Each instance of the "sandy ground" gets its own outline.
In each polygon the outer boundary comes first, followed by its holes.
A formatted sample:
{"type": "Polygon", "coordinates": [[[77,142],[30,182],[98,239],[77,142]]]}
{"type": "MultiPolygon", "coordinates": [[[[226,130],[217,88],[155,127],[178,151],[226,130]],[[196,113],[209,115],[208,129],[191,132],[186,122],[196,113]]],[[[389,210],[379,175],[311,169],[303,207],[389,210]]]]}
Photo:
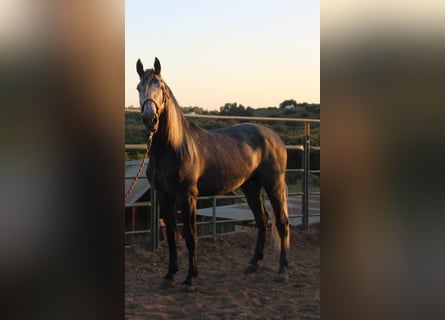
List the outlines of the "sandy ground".
{"type": "Polygon", "coordinates": [[[125,250],[126,258],[126,267],[125,280],[126,284],[125,303],[126,319],[320,319],[320,225],[312,225],[306,232],[297,227],[291,229],[291,247],[289,255],[288,283],[279,283],[274,281],[279,265],[279,253],[273,247],[269,236],[266,242],[265,257],[257,273],[244,274],[244,270],[253,252],[256,241],[256,233],[254,229],[218,236],[216,242],[208,238],[198,239],[198,261],[199,277],[195,278],[196,292],[184,292],[181,288],[181,283],[185,278],[188,265],[187,252],[184,240],[178,240],[179,271],[176,276],[176,286],[172,288],[161,288],[161,279],[166,272],[168,261],[167,243],[163,242],[158,252],[150,252],[140,245],[127,246],[125,250]]]}

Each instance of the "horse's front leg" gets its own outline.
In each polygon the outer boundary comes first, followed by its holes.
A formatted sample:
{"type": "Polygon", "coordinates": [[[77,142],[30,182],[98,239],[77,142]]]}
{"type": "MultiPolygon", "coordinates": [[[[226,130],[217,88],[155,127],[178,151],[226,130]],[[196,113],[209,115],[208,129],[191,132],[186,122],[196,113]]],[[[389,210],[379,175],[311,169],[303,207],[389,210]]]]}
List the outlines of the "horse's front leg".
{"type": "Polygon", "coordinates": [[[167,274],[164,277],[166,283],[173,287],[174,283],[174,276],[178,269],[177,258],[176,235],[176,224],[177,226],[176,216],[175,199],[170,199],[163,197],[159,197],[161,214],[166,226],[167,236],[167,240],[169,248],[169,261],[167,274]]]}
{"type": "Polygon", "coordinates": [[[189,192],[184,195],[180,197],[181,211],[182,209],[184,223],[183,228],[183,235],[185,239],[189,254],[189,267],[188,271],[187,276],[183,283],[183,288],[188,290],[190,289],[194,289],[192,278],[198,276],[196,246],[197,248],[197,234],[196,211],[197,191],[195,192],[189,192]]]}

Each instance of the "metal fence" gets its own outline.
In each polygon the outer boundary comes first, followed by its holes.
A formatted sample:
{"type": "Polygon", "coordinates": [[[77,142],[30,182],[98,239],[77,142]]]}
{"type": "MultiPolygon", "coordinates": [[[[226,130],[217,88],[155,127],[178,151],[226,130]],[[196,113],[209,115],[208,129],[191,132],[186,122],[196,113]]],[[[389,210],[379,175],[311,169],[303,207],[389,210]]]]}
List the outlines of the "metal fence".
{"type": "MultiPolygon", "coordinates": [[[[295,122],[304,123],[304,131],[303,140],[301,145],[286,145],[287,150],[302,150],[302,168],[298,169],[288,169],[287,172],[302,172],[302,192],[296,192],[288,195],[302,195],[302,228],[307,229],[309,225],[309,216],[318,216],[321,214],[309,214],[309,196],[312,194],[319,194],[319,192],[315,193],[311,193],[309,189],[310,173],[320,173],[320,170],[310,170],[310,150],[320,150],[320,146],[311,146],[311,124],[316,123],[320,123],[320,119],[288,118],[254,117],[246,116],[228,116],[206,115],[184,114],[187,118],[195,118],[229,120],[260,121],[268,121],[295,122]]],[[[139,234],[143,233],[150,234],[150,250],[156,250],[159,245],[159,224],[160,214],[159,205],[156,200],[156,191],[151,188],[150,201],[126,206],[148,206],[150,209],[150,229],[133,231],[127,231],[125,235],[139,234]]],[[[216,239],[216,225],[219,223],[232,223],[236,221],[232,220],[221,220],[217,221],[216,216],[217,207],[216,203],[218,199],[226,199],[245,198],[244,196],[234,195],[221,195],[210,197],[198,197],[198,199],[212,199],[212,217],[210,222],[198,222],[198,224],[212,224],[212,238],[216,239]]],[[[146,144],[125,144],[125,150],[146,150],[146,144]]],[[[139,113],[139,109],[126,109],[127,112],[134,112],[139,113]]],[[[252,217],[249,221],[253,220],[253,214],[252,217]]]]}

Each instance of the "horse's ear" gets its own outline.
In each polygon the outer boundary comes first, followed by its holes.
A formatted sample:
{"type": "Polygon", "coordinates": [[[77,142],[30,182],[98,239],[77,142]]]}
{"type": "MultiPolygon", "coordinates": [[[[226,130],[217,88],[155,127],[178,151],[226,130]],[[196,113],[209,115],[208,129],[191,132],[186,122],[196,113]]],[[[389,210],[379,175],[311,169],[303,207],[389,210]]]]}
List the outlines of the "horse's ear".
{"type": "Polygon", "coordinates": [[[159,75],[161,71],[161,66],[160,62],[157,57],[155,57],[154,66],[154,70],[155,74],[158,74],[159,75]]]}
{"type": "Polygon", "coordinates": [[[143,76],[144,72],[143,64],[141,62],[139,58],[136,65],[137,72],[141,78],[143,76]]]}

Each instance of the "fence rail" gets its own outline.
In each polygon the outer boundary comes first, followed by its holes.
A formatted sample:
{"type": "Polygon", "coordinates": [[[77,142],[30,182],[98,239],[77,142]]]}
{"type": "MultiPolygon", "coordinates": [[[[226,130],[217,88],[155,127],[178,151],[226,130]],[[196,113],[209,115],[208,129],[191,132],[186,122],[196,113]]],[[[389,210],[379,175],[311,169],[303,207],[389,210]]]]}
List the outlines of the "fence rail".
{"type": "MultiPolygon", "coordinates": [[[[185,114],[186,117],[191,118],[217,119],[224,120],[270,121],[291,122],[299,122],[304,123],[304,131],[303,144],[299,145],[286,145],[287,150],[298,150],[302,151],[302,161],[303,167],[299,169],[288,169],[287,172],[299,172],[303,173],[302,186],[302,192],[293,192],[288,195],[302,195],[302,214],[294,217],[302,217],[302,227],[307,229],[309,224],[309,217],[314,216],[318,216],[321,214],[309,214],[309,198],[310,194],[321,194],[318,192],[309,192],[309,179],[310,173],[320,173],[320,170],[310,170],[309,162],[311,150],[320,150],[320,146],[310,146],[310,127],[311,123],[320,123],[320,119],[284,118],[254,117],[244,116],[231,116],[205,115],[185,114]]],[[[144,230],[128,231],[124,233],[127,235],[142,234],[140,233],[150,234],[150,250],[156,250],[159,245],[159,219],[160,217],[159,206],[156,200],[156,192],[151,188],[151,201],[132,204],[125,207],[142,206],[150,206],[150,229],[144,230]]],[[[217,207],[215,202],[219,199],[232,199],[245,198],[245,195],[219,195],[215,196],[197,197],[201,200],[206,199],[212,199],[212,217],[210,222],[200,222],[197,224],[212,224],[212,238],[216,239],[216,224],[221,223],[226,223],[235,221],[239,222],[242,220],[226,220],[216,221],[216,213],[217,207]]],[[[125,144],[125,150],[146,150],[146,144],[125,144]]],[[[126,112],[133,112],[140,113],[139,109],[125,109],[126,112]]],[[[253,219],[245,220],[252,221],[253,219]]],[[[127,177],[129,179],[134,177],[127,177]]]]}
{"type": "MultiPolygon", "coordinates": [[[[265,121],[298,122],[320,123],[320,119],[297,118],[277,117],[266,117],[244,116],[233,116],[215,115],[193,114],[184,114],[185,117],[192,118],[214,119],[227,120],[236,120],[259,121],[265,121]]],[[[140,113],[140,110],[136,108],[129,108],[124,110],[126,111],[124,112],[140,113]]]]}

